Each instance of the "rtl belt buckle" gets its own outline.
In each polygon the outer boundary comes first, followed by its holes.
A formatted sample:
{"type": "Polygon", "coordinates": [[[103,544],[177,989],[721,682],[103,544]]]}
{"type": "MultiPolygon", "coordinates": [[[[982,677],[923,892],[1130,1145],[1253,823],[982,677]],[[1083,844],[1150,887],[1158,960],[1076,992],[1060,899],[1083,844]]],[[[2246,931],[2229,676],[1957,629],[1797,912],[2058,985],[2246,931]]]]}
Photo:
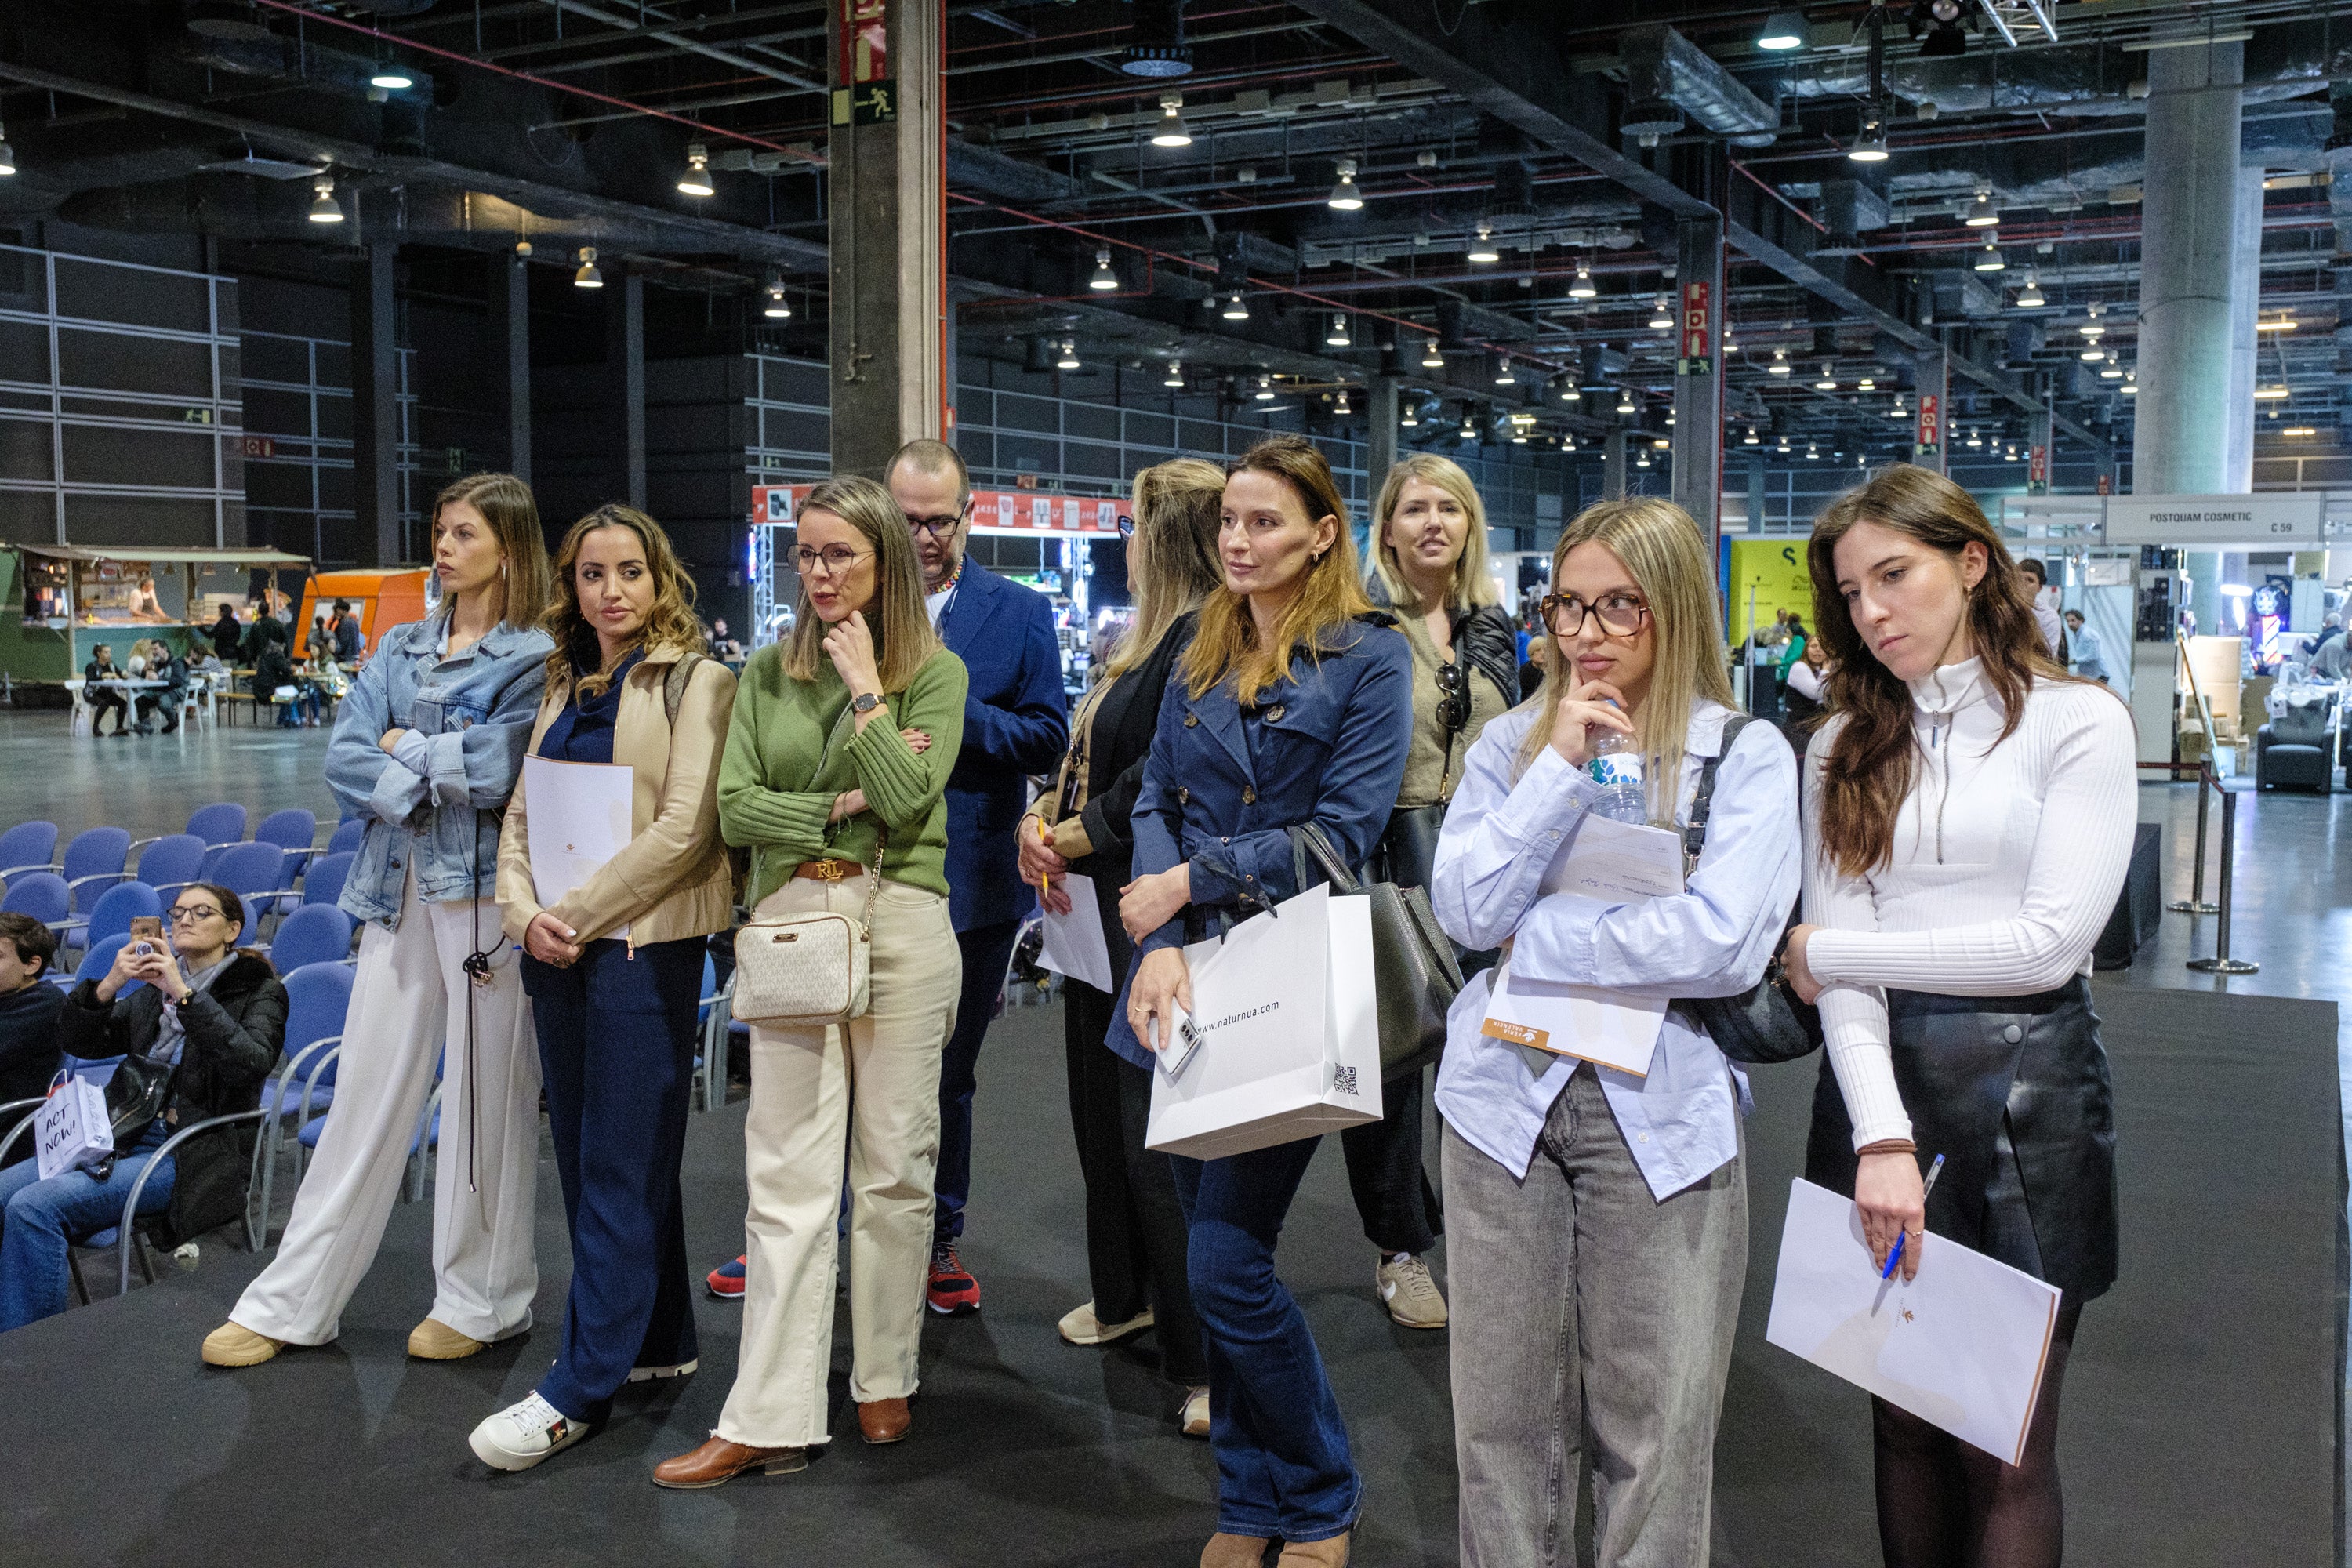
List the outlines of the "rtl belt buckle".
{"type": "Polygon", "coordinates": [[[843,879],[844,874],[842,862],[836,859],[827,858],[818,862],[817,879],[830,882],[837,882],[843,879]]]}

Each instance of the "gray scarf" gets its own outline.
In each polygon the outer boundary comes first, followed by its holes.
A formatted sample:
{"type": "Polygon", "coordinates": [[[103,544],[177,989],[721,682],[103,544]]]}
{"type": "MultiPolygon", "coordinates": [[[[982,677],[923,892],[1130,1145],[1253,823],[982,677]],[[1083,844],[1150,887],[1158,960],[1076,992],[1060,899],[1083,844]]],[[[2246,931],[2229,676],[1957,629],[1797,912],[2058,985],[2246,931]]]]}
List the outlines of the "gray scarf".
{"type": "MultiPolygon", "coordinates": [[[[150,1059],[175,1066],[179,1063],[184,1046],[184,1033],[178,1007],[167,1001],[162,1008],[159,1035],[144,1054],[150,1059]]],[[[205,970],[191,973],[181,962],[181,972],[192,993],[205,992],[236,956],[233,948],[205,970]]]]}

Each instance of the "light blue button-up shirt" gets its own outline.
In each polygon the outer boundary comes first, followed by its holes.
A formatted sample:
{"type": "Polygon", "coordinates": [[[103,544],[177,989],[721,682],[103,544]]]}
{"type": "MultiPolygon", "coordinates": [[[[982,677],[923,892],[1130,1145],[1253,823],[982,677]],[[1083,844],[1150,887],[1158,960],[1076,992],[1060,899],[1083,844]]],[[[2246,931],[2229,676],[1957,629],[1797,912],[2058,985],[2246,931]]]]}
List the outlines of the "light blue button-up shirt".
{"type": "MultiPolygon", "coordinates": [[[[1737,994],[1758,983],[1775,952],[1800,889],[1801,853],[1795,755],[1769,723],[1749,724],[1718,766],[1703,857],[1679,896],[1621,902],[1538,889],[1599,787],[1548,746],[1516,777],[1516,753],[1539,712],[1517,711],[1489,723],[1471,749],[1439,843],[1430,891],[1440,925],[1472,951],[1511,942],[1511,972],[1531,979],[1612,988],[1641,996],[1668,999],[1737,994]]],[[[1655,1197],[1662,1200],[1704,1178],[1738,1154],[1738,1120],[1750,1105],[1744,1076],[1679,1008],[1667,1012],[1647,1077],[1594,1067],[1628,1148],[1655,1197]]],[[[1481,1035],[1489,977],[1481,975],[1464,990],[1454,1008],[1435,1094],[1440,1113],[1465,1140],[1523,1179],[1549,1111],[1580,1062],[1556,1058],[1537,1076],[1516,1046],[1481,1035]]],[[[1689,726],[1675,818],[1685,824],[1703,759],[1717,751],[1729,710],[1701,699],[1689,726]]]]}

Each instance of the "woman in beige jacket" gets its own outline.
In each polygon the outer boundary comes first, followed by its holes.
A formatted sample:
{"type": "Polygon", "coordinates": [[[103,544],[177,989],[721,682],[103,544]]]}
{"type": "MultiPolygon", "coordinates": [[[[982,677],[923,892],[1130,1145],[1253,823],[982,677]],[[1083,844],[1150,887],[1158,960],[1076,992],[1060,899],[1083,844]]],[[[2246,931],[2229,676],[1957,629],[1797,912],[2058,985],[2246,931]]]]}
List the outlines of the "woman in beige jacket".
{"type": "Polygon", "coordinates": [[[543,623],[556,643],[523,773],[500,834],[498,892],[506,932],[524,946],[523,982],[532,1000],[552,1136],[571,1232],[573,1268],[559,1357],[531,1395],[482,1421],[470,1438],[476,1456],[497,1469],[528,1469],[604,1423],[623,1384],[691,1373],[698,1356],[684,1247],[679,1169],[688,1110],[706,936],[730,925],[734,889],[717,819],[718,769],[737,687],[732,673],[699,654],[705,639],[691,609],[693,588],[657,523],[630,508],[608,503],[573,526],[556,559],[557,596],[543,623]],[[552,889],[534,878],[530,851],[532,777],[599,765],[631,769],[631,839],[578,886],[552,889]]]}

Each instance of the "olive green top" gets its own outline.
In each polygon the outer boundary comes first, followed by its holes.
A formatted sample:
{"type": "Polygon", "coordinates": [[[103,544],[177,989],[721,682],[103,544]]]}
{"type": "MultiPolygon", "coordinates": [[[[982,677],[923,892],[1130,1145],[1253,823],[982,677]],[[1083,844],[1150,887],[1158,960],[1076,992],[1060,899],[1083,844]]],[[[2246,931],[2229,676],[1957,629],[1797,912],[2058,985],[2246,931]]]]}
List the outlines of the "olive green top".
{"type": "Polygon", "coordinates": [[[720,833],[730,846],[750,846],[754,855],[746,900],[753,907],[790,879],[800,863],[830,857],[870,865],[878,825],[889,826],[880,869],[883,878],[946,895],[944,789],[960,751],[969,672],[959,657],[942,648],[923,664],[905,690],[887,696],[887,715],[856,730],[846,687],[829,660],[821,660],[814,680],[793,679],[783,669],[781,645],[756,651],[741,674],[719,771],[718,808],[720,833]],[[836,795],[854,788],[865,792],[868,809],[837,823],[826,822],[836,795]],[[930,746],[919,756],[899,732],[910,727],[929,735],[930,746]]]}
{"type": "Polygon", "coordinates": [[[1476,666],[1454,649],[1443,654],[1433,644],[1423,616],[1399,611],[1399,625],[1411,648],[1413,663],[1412,692],[1413,730],[1397,805],[1399,809],[1415,808],[1449,799],[1462,778],[1465,754],[1486,723],[1506,712],[1510,704],[1476,666]],[[1458,664],[1468,684],[1472,708],[1468,723],[1453,736],[1449,758],[1446,736],[1437,712],[1443,695],[1438,684],[1438,667],[1448,660],[1458,664]]]}

